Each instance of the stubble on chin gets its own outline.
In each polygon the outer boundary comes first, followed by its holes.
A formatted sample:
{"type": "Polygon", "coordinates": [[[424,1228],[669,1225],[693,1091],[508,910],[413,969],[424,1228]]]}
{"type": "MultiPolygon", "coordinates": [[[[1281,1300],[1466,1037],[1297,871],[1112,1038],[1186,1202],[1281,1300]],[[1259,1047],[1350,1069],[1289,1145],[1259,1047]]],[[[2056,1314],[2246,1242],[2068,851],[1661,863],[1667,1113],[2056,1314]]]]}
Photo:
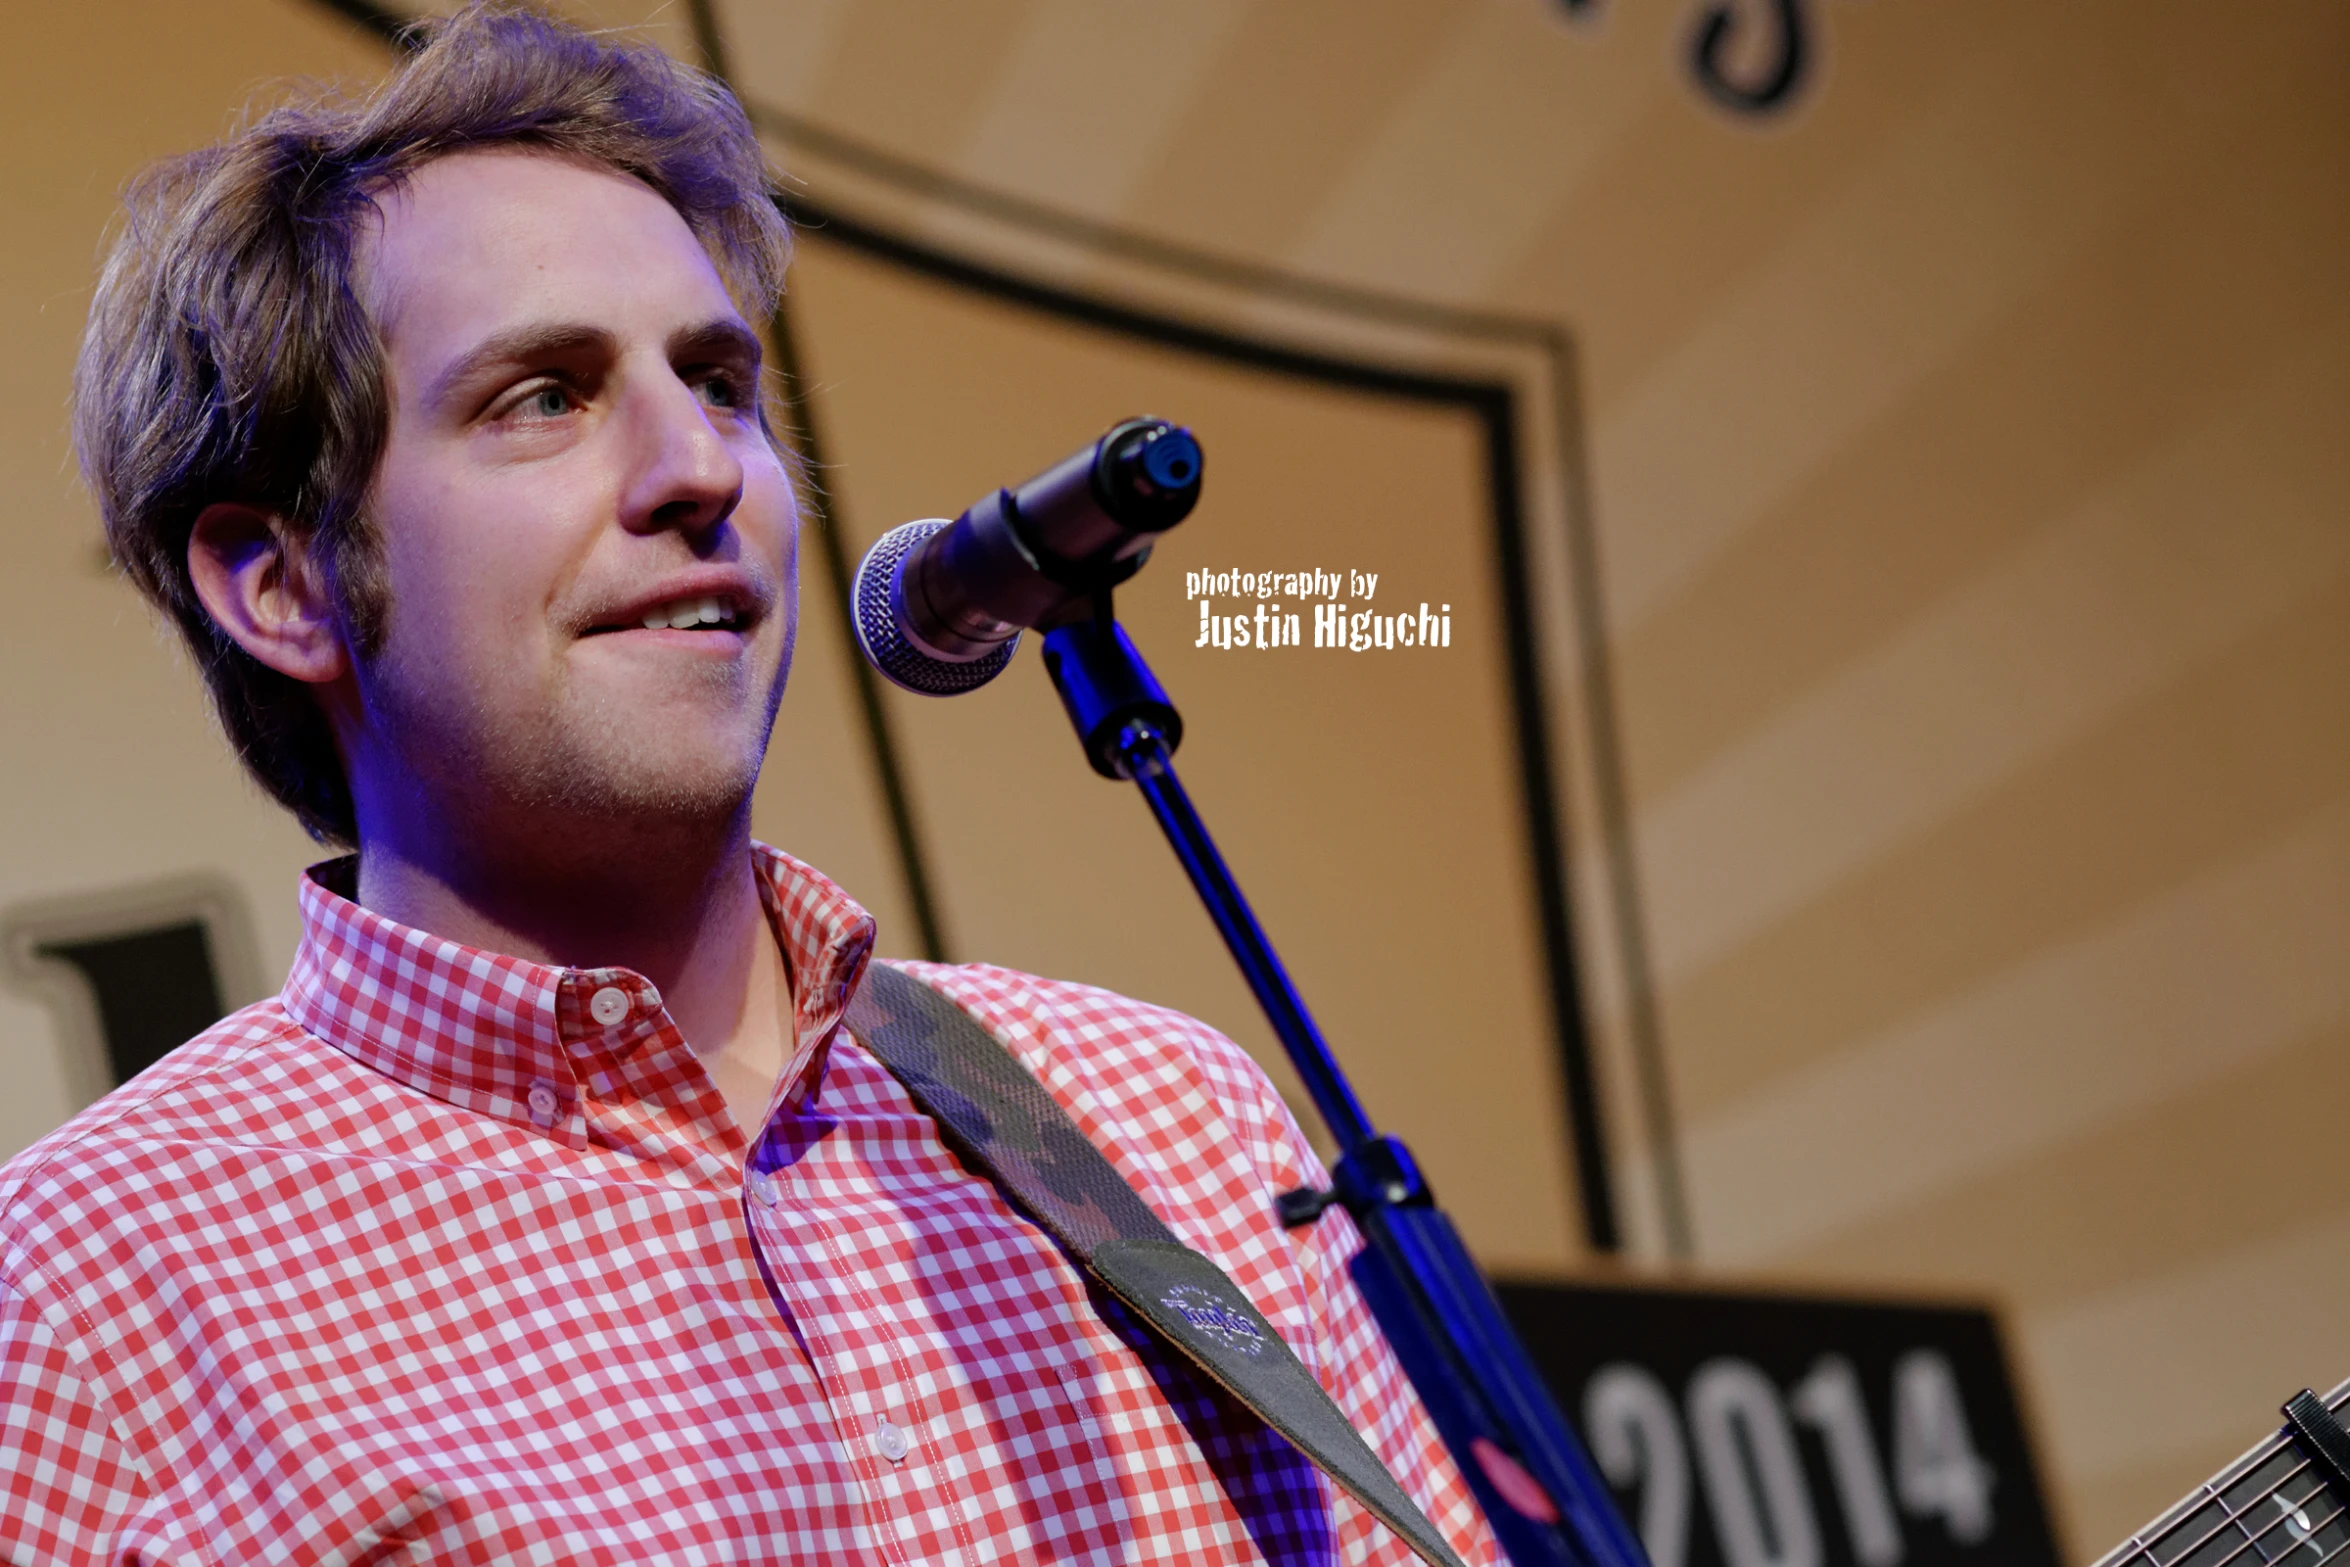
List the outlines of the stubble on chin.
{"type": "Polygon", "coordinates": [[[744,815],[761,766],[784,680],[738,664],[677,670],[678,688],[658,700],[628,698],[580,680],[559,678],[539,697],[517,703],[475,684],[427,693],[385,667],[361,678],[368,702],[390,743],[460,836],[492,835],[517,849],[527,840],[571,838],[583,854],[618,851],[623,841],[684,843],[732,828],[744,815]]]}

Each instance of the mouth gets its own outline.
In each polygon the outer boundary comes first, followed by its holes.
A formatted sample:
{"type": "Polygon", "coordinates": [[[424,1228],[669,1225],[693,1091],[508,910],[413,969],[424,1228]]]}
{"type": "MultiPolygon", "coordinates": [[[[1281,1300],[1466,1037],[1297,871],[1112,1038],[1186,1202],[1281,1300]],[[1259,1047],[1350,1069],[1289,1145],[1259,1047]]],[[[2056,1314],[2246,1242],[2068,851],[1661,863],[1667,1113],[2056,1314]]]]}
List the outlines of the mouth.
{"type": "Polygon", "coordinates": [[[626,631],[747,632],[758,618],[756,609],[727,593],[685,594],[650,605],[641,611],[629,611],[629,619],[617,619],[589,626],[584,634],[590,636],[626,631]]]}
{"type": "Polygon", "coordinates": [[[681,598],[654,606],[645,612],[640,623],[643,630],[734,630],[740,628],[746,618],[733,604],[718,596],[705,595],[681,598]]]}

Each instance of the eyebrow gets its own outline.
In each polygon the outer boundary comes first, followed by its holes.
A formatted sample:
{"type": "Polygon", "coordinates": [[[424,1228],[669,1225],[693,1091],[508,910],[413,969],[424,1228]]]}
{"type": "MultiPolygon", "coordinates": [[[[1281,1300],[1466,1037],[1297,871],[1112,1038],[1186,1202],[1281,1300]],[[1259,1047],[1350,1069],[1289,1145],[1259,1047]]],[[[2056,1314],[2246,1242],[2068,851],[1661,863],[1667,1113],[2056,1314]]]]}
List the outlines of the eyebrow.
{"type": "Polygon", "coordinates": [[[601,328],[580,324],[539,324],[501,331],[486,338],[445,368],[433,381],[427,400],[429,406],[444,406],[469,383],[491,368],[524,364],[553,357],[573,357],[590,352],[612,353],[618,345],[612,334],[601,328]]]}
{"type": "MultiPolygon", "coordinates": [[[[593,354],[616,357],[619,345],[614,335],[602,327],[576,323],[548,323],[518,327],[492,334],[453,362],[433,380],[427,400],[429,406],[444,406],[488,370],[593,354]]],[[[720,317],[677,330],[664,345],[671,360],[737,359],[756,371],[764,355],[758,337],[738,320],[720,317]]]]}
{"type": "Polygon", "coordinates": [[[763,358],[763,349],[759,338],[741,321],[728,317],[719,317],[672,334],[666,345],[672,362],[714,359],[734,359],[742,361],[749,370],[758,370],[763,358]]]}

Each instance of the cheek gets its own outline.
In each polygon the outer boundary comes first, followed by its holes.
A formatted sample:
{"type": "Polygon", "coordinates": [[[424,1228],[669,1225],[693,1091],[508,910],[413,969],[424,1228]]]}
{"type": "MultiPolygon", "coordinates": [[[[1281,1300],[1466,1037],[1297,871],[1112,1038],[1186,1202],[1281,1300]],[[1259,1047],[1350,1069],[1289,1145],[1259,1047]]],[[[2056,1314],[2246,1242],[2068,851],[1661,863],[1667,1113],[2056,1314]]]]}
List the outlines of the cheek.
{"type": "Polygon", "coordinates": [[[800,569],[800,548],[802,537],[799,513],[786,502],[790,519],[780,541],[778,600],[784,635],[781,655],[784,668],[788,671],[802,614],[802,583],[800,569]]]}
{"type": "Polygon", "coordinates": [[[736,516],[749,548],[757,552],[774,574],[786,610],[796,615],[802,516],[794,489],[779,462],[770,457],[756,469],[746,460],[746,491],[736,516]]]}
{"type": "Polygon", "coordinates": [[[796,609],[797,590],[799,579],[799,547],[801,535],[799,528],[794,526],[785,533],[781,548],[781,581],[792,594],[792,601],[796,609]]]}
{"type": "Polygon", "coordinates": [[[384,542],[390,641],[402,647],[407,660],[461,670],[476,678],[515,672],[532,661],[527,645],[544,641],[547,633],[547,605],[558,543],[514,505],[503,504],[495,486],[411,484],[382,491],[377,524],[384,542]]]}
{"type": "Polygon", "coordinates": [[[736,524],[748,533],[754,532],[787,568],[795,548],[802,514],[799,494],[780,458],[763,440],[748,449],[738,448],[737,455],[743,470],[744,493],[736,514],[736,524]]]}

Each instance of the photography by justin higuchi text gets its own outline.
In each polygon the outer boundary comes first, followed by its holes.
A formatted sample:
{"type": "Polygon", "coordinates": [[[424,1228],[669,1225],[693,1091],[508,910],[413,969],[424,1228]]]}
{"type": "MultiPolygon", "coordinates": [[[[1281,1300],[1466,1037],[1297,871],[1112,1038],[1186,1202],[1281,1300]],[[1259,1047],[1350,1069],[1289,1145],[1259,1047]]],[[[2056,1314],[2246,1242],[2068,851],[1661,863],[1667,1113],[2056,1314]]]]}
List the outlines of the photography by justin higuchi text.
{"type": "Polygon", "coordinates": [[[1378,573],[1349,570],[1342,574],[1317,568],[1306,572],[1186,571],[1186,595],[1199,603],[1200,625],[1197,648],[1274,650],[1303,647],[1354,652],[1450,648],[1452,640],[1451,605],[1426,603],[1388,613],[1373,607],[1380,580],[1378,573]],[[1228,613],[1219,611],[1218,598],[1234,601],[1228,613]]]}

